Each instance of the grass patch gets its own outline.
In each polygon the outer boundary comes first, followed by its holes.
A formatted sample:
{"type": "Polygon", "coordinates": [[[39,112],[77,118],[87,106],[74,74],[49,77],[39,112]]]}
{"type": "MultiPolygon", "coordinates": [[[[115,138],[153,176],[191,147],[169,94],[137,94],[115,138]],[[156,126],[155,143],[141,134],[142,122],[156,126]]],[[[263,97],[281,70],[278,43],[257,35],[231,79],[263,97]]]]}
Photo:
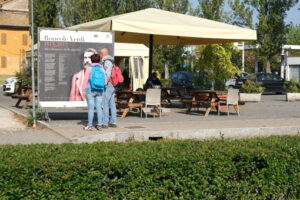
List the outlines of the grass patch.
{"type": "Polygon", "coordinates": [[[14,76],[15,75],[0,75],[0,85],[3,85],[4,84],[6,79],[14,76]]]}
{"type": "Polygon", "coordinates": [[[14,146],[10,145],[0,146],[0,197],[4,199],[147,199],[299,199],[300,177],[300,136],[275,136],[273,137],[238,140],[184,141],[174,140],[170,141],[116,143],[70,144],[55,145],[51,144],[21,145],[14,146]]]}

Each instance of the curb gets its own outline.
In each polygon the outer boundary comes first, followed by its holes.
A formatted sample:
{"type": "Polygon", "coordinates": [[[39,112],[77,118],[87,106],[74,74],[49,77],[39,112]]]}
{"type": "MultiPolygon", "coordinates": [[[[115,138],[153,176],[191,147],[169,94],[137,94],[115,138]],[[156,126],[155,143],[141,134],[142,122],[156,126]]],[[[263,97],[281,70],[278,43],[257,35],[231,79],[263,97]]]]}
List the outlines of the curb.
{"type": "Polygon", "coordinates": [[[200,140],[213,139],[222,139],[226,138],[231,139],[237,139],[259,137],[265,137],[273,135],[300,135],[300,126],[283,126],[279,127],[256,127],[234,128],[223,128],[213,129],[181,130],[155,131],[135,131],[123,132],[107,133],[89,136],[84,137],[72,138],[71,141],[73,143],[81,143],[104,142],[116,142],[143,141],[163,139],[177,139],[181,140],[190,139],[200,140]]]}
{"type": "MultiPolygon", "coordinates": [[[[0,104],[0,108],[1,107],[10,111],[17,115],[18,115],[24,118],[28,118],[26,117],[30,116],[17,111],[16,110],[6,106],[0,104]]],[[[48,123],[43,121],[37,120],[36,122],[39,127],[44,128],[49,128],[50,126],[48,123]]]]}

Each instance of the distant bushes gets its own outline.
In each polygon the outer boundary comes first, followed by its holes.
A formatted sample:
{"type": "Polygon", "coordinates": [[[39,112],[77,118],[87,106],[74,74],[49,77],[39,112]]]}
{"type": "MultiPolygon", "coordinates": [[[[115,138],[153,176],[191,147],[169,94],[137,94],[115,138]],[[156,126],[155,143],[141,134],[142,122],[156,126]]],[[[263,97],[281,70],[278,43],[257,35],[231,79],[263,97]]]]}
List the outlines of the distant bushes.
{"type": "Polygon", "coordinates": [[[300,177],[300,136],[285,136],[283,137],[275,137],[237,140],[185,141],[165,141],[121,144],[109,143],[48,145],[12,146],[0,146],[0,199],[140,199],[284,199],[299,199],[300,177]]]}
{"type": "Polygon", "coordinates": [[[260,93],[264,92],[265,87],[264,89],[262,86],[262,82],[255,82],[249,79],[250,80],[248,80],[244,83],[242,85],[240,89],[240,92],[243,93],[260,93]]]}

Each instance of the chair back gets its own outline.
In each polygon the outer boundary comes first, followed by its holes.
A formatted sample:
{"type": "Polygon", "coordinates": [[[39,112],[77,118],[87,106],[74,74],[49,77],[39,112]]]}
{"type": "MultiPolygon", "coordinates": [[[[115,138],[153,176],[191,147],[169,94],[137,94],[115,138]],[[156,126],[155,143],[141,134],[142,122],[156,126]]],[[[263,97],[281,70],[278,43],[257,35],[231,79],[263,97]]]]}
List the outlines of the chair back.
{"type": "Polygon", "coordinates": [[[146,98],[145,102],[146,106],[149,105],[160,105],[161,103],[161,89],[152,89],[148,88],[146,94],[146,98]]]}
{"type": "Polygon", "coordinates": [[[227,104],[236,105],[238,104],[239,96],[238,97],[239,92],[239,89],[228,89],[227,100],[226,99],[227,103],[227,104]]]}

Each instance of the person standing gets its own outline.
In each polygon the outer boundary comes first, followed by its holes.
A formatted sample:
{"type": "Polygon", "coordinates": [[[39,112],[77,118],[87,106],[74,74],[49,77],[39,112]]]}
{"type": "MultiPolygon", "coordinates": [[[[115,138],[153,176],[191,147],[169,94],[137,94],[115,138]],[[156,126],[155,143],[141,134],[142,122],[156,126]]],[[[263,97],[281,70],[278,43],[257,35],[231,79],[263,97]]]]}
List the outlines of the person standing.
{"type": "Polygon", "coordinates": [[[114,58],[110,55],[109,54],[109,50],[106,48],[102,48],[99,53],[101,60],[101,65],[103,66],[106,73],[107,81],[108,79],[107,84],[105,88],[104,99],[104,107],[103,112],[104,110],[103,123],[102,128],[106,128],[111,127],[115,128],[117,127],[117,123],[116,108],[114,97],[115,97],[115,88],[111,82],[110,79],[114,63],[114,58]],[[109,116],[109,109],[111,112],[111,116],[109,116]]]}
{"type": "Polygon", "coordinates": [[[103,122],[102,113],[102,103],[104,91],[104,88],[107,83],[107,80],[105,71],[101,65],[99,64],[100,60],[100,56],[97,54],[93,54],[91,57],[92,65],[86,69],[85,73],[84,82],[83,84],[86,89],[83,93],[84,96],[84,100],[86,98],[88,106],[88,123],[86,127],[85,126],[83,130],[92,131],[93,120],[94,116],[94,109],[96,106],[97,116],[97,120],[98,122],[95,128],[100,131],[102,130],[102,120],[103,122]],[[96,76],[91,73],[97,74],[95,73],[102,73],[103,77],[101,78],[102,82],[104,77],[103,89],[99,89],[99,88],[95,89],[93,86],[92,80],[92,76],[94,76],[93,78],[96,76]],[[92,68],[99,68],[97,67],[101,68],[102,72],[99,70],[101,72],[96,72],[96,70],[92,68]]]}

